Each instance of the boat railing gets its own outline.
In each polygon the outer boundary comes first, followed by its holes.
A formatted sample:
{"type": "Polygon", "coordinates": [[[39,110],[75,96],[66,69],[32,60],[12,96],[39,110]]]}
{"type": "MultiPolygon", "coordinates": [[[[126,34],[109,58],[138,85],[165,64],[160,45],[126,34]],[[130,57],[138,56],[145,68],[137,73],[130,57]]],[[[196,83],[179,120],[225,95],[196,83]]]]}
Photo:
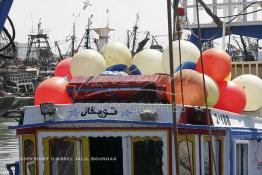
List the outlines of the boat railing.
{"type": "Polygon", "coordinates": [[[246,74],[252,74],[257,76],[261,78],[262,78],[262,61],[242,61],[238,62],[233,62],[232,64],[231,79],[233,79],[241,75],[246,74]]]}

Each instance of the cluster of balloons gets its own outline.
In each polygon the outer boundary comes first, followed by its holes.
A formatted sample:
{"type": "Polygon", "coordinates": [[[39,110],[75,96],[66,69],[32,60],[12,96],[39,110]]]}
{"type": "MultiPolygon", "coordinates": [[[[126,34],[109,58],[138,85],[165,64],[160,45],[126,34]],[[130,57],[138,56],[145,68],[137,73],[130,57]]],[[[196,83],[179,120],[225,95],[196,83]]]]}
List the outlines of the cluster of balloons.
{"type": "MultiPolygon", "coordinates": [[[[256,76],[252,75],[243,75],[238,77],[231,81],[231,58],[225,51],[213,48],[203,52],[201,57],[198,48],[192,43],[188,41],[182,40],[173,42],[173,54],[174,69],[176,72],[174,76],[175,88],[175,95],[176,103],[197,106],[204,106],[206,102],[208,106],[237,113],[241,113],[243,110],[248,111],[256,110],[262,106],[262,90],[262,80],[256,76]],[[180,66],[180,57],[182,62],[180,66]],[[207,101],[204,99],[206,95],[207,101]]],[[[66,92],[66,87],[72,77],[105,75],[104,71],[123,71],[135,75],[150,75],[156,73],[170,73],[169,54],[169,47],[165,48],[163,54],[159,51],[151,49],[145,49],[137,53],[133,58],[128,48],[123,44],[115,42],[111,42],[104,46],[100,52],[88,49],[77,52],[72,58],[67,58],[61,61],[56,67],[54,73],[54,77],[48,79],[42,82],[37,88],[35,94],[35,104],[38,105],[45,102],[51,102],[57,104],[67,104],[73,102],[66,92]]],[[[167,86],[167,97],[171,103],[171,88],[170,83],[167,86]]]]}
{"type": "Polygon", "coordinates": [[[35,105],[47,102],[51,102],[57,104],[65,104],[72,103],[72,101],[66,92],[66,87],[72,78],[72,77],[89,76],[93,76],[104,75],[104,72],[113,71],[124,71],[130,74],[138,75],[142,74],[144,75],[148,75],[156,73],[163,73],[161,63],[162,57],[162,53],[159,51],[151,49],[146,49],[136,54],[133,59],[130,51],[124,44],[116,42],[111,42],[106,45],[101,49],[100,53],[94,50],[88,49],[77,52],[72,58],[67,58],[58,63],[55,69],[54,73],[54,77],[48,79],[42,82],[37,88],[35,94],[35,105]]]}
{"type": "MultiPolygon", "coordinates": [[[[223,50],[212,48],[204,51],[201,56],[197,47],[193,44],[187,41],[180,41],[180,49],[179,46],[179,41],[173,41],[174,64],[174,68],[176,72],[174,76],[176,103],[180,104],[183,103],[187,105],[198,106],[203,106],[207,102],[207,106],[232,112],[241,113],[248,103],[245,91],[234,81],[230,81],[231,77],[231,69],[232,65],[230,56],[223,50]],[[180,66],[179,62],[180,58],[182,62],[180,66]],[[207,101],[204,100],[207,96],[207,101]],[[182,70],[180,74],[180,70],[182,70]]],[[[165,72],[168,73],[170,69],[169,66],[169,51],[167,47],[163,52],[162,64],[165,72]]],[[[167,87],[167,96],[170,102],[171,100],[171,96],[170,83],[167,87]]]]}
{"type": "MultiPolygon", "coordinates": [[[[174,57],[173,55],[174,68],[176,72],[174,75],[175,89],[175,95],[176,103],[194,106],[201,106],[205,105],[205,97],[207,97],[207,105],[210,107],[214,107],[218,101],[219,95],[219,89],[216,82],[208,75],[204,75],[205,83],[204,83],[202,74],[196,70],[197,66],[198,59],[200,58],[200,52],[198,48],[192,43],[188,41],[181,40],[179,49],[179,41],[173,41],[173,49],[174,57]],[[181,66],[180,63],[180,58],[181,60],[181,66]],[[181,51],[179,54],[179,50],[181,51]]],[[[165,48],[162,59],[163,70],[167,73],[170,71],[169,58],[169,48],[165,48]]],[[[171,87],[170,82],[167,86],[167,96],[169,101],[171,102],[172,95],[171,92],[171,87]]]]}

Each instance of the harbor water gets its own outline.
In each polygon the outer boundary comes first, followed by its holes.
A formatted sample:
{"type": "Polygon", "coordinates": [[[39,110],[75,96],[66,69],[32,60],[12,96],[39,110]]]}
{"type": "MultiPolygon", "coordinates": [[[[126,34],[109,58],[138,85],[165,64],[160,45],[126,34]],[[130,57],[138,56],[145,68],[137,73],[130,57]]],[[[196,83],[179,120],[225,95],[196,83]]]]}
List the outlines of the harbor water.
{"type": "Polygon", "coordinates": [[[14,162],[19,160],[18,153],[18,142],[15,135],[15,130],[12,130],[8,129],[8,126],[13,125],[17,125],[17,122],[13,120],[0,118],[0,175],[7,175],[9,174],[6,168],[6,164],[9,163],[14,163],[14,162]]]}

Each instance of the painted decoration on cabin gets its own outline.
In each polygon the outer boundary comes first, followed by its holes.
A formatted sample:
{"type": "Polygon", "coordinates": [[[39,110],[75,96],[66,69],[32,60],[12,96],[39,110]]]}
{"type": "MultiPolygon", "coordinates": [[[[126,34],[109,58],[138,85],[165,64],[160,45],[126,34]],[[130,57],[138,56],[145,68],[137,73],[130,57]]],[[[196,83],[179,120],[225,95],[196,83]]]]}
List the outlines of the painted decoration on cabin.
{"type": "Polygon", "coordinates": [[[196,69],[196,63],[192,61],[187,61],[185,62],[184,62],[175,69],[175,72],[185,69],[197,70],[196,69]]]}
{"type": "MultiPolygon", "coordinates": [[[[182,40],[180,40],[181,52],[181,57],[182,63],[187,61],[191,61],[196,62],[200,55],[200,52],[198,48],[192,43],[188,41],[182,40]]],[[[163,70],[164,72],[169,74],[170,72],[169,53],[169,49],[167,46],[164,50],[162,57],[162,62],[163,70]]],[[[173,41],[173,54],[174,70],[180,65],[179,58],[179,51],[180,53],[179,45],[179,41],[177,40],[175,41],[173,41]]]]}
{"type": "Polygon", "coordinates": [[[211,77],[212,78],[216,81],[222,81],[228,76],[231,71],[231,66],[232,68],[231,61],[231,57],[224,51],[219,49],[213,48],[205,50],[202,54],[202,56],[204,68],[202,68],[201,61],[201,57],[198,58],[196,66],[196,70],[201,73],[204,69],[204,73],[211,77]]]}
{"type": "Polygon", "coordinates": [[[77,52],[73,57],[70,66],[70,70],[73,77],[88,76],[97,76],[102,72],[106,70],[106,63],[102,55],[98,52],[94,50],[88,49],[77,52]]]}
{"type": "Polygon", "coordinates": [[[66,58],[64,59],[57,64],[55,69],[54,72],[54,76],[57,77],[67,77],[70,81],[72,78],[72,76],[70,70],[70,66],[72,58],[66,58]]]}
{"type": "Polygon", "coordinates": [[[219,92],[220,90],[220,95],[217,103],[214,107],[218,109],[220,109],[232,112],[239,113],[243,112],[244,109],[246,105],[246,96],[244,90],[240,88],[237,84],[231,81],[220,81],[219,83],[218,81],[219,92]]]}
{"type": "Polygon", "coordinates": [[[40,105],[38,104],[50,102],[56,104],[71,104],[72,102],[71,98],[69,96],[66,91],[66,86],[67,86],[69,82],[64,78],[60,77],[54,77],[47,79],[40,83],[37,88],[35,92],[35,105],[40,105]]]}
{"type": "Polygon", "coordinates": [[[122,71],[126,70],[129,65],[130,65],[132,58],[130,50],[124,44],[117,42],[110,42],[104,46],[101,50],[100,52],[104,58],[106,62],[106,64],[107,70],[114,71],[122,71]]]}
{"type": "MultiPolygon", "coordinates": [[[[175,91],[175,95],[176,103],[178,104],[182,104],[184,100],[184,105],[200,106],[204,105],[205,101],[204,89],[204,85],[203,80],[201,74],[193,70],[187,69],[183,70],[182,71],[182,77],[180,76],[180,72],[176,72],[174,75],[175,91]],[[181,78],[182,80],[182,86],[183,90],[181,90],[181,78]],[[183,95],[183,100],[182,97],[182,93],[183,95]]],[[[167,97],[170,103],[172,100],[171,91],[171,87],[169,83],[167,86],[167,97]]]]}
{"type": "Polygon", "coordinates": [[[163,72],[161,64],[162,60],[162,54],[160,51],[152,49],[144,49],[136,54],[132,60],[131,65],[129,68],[129,72],[132,74],[137,75],[151,75],[155,73],[161,73],[163,72]]]}
{"type": "Polygon", "coordinates": [[[258,77],[254,75],[250,74],[245,74],[240,76],[239,76],[232,80],[232,81],[238,85],[245,91],[247,99],[247,103],[244,110],[247,111],[254,111],[258,109],[262,106],[262,80],[258,77]]]}

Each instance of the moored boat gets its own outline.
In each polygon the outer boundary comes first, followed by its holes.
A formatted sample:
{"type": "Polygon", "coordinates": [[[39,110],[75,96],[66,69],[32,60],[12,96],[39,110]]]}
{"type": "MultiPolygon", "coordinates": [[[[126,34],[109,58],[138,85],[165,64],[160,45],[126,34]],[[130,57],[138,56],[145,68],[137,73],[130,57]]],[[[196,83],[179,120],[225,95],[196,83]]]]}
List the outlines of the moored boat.
{"type": "MultiPolygon", "coordinates": [[[[174,137],[172,106],[159,101],[153,104],[148,102],[124,103],[111,101],[110,103],[93,102],[86,96],[81,102],[63,105],[57,105],[46,103],[39,106],[31,106],[25,108],[23,120],[20,125],[11,127],[17,131],[19,143],[19,170],[20,174],[42,174],[46,175],[53,174],[134,174],[138,175],[143,174],[175,174],[174,137]]],[[[260,153],[262,149],[262,119],[215,109],[206,109],[198,107],[184,106],[177,106],[176,110],[178,131],[179,170],[181,174],[258,174],[262,173],[261,164],[262,157],[260,153]]],[[[87,88],[96,88],[91,82],[78,91],[84,97],[83,93],[90,93],[87,88]]],[[[105,86],[110,86],[115,94],[128,92],[126,88],[115,90],[108,82],[105,86]]],[[[104,94],[99,91],[95,95],[101,98],[104,94]]],[[[145,82],[151,78],[143,76],[142,80],[145,82]]],[[[114,77],[114,81],[121,79],[121,75],[114,77]]],[[[100,81],[107,79],[103,77],[100,81]]],[[[99,83],[99,77],[96,82],[99,83]]],[[[76,85],[75,81],[71,83],[76,85]]]]}

